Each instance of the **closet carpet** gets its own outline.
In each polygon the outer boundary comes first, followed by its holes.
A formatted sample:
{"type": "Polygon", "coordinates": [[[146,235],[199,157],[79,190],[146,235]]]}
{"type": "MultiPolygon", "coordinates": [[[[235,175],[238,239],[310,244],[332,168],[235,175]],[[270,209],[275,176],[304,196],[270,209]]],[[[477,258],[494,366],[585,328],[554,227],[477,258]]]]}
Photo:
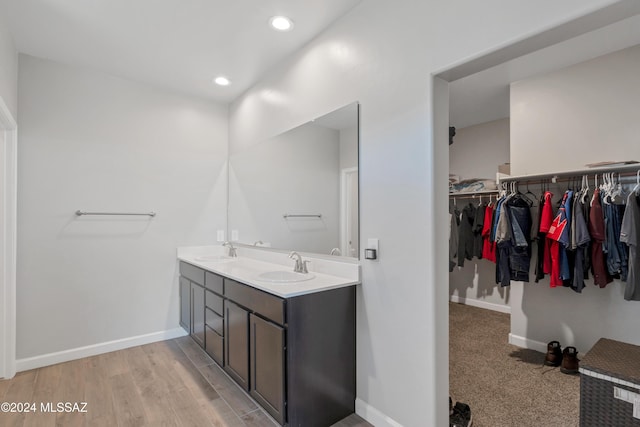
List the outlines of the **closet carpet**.
{"type": "MultiPolygon", "coordinates": [[[[544,354],[531,350],[522,349],[507,343],[510,330],[510,315],[456,303],[450,303],[449,325],[450,383],[450,393],[453,400],[468,403],[471,408],[474,427],[541,427],[574,427],[579,425],[579,376],[562,374],[558,368],[543,366],[544,354]]],[[[579,358],[585,354],[579,353],[579,358]]]]}

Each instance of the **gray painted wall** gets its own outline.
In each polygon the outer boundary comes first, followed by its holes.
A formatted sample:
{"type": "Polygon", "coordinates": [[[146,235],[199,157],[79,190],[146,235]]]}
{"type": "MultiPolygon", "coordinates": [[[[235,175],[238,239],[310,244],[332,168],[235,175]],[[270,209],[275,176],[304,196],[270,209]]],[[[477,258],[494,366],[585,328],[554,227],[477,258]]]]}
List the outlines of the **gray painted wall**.
{"type": "Polygon", "coordinates": [[[512,174],[517,175],[564,171],[584,168],[586,164],[601,161],[640,160],[640,144],[638,144],[640,105],[637,101],[640,97],[639,71],[640,63],[640,46],[635,46],[556,71],[511,84],[511,152],[512,174]]]}
{"type": "MultiPolygon", "coordinates": [[[[457,130],[454,139],[454,144],[449,147],[450,155],[449,159],[450,173],[457,175],[462,179],[483,178],[495,180],[498,164],[509,163],[509,119],[505,118],[464,128],[457,130]]],[[[495,283],[495,264],[486,260],[479,260],[475,258],[471,261],[465,260],[465,265],[461,268],[456,267],[449,275],[449,289],[452,300],[503,312],[509,312],[509,288],[502,288],[495,283]]],[[[461,207],[466,203],[471,202],[477,205],[481,199],[456,198],[456,204],[461,207]]],[[[484,196],[482,201],[489,202],[489,196],[484,196]]],[[[497,200],[494,194],[493,201],[497,200]]]]}
{"type": "Polygon", "coordinates": [[[18,180],[17,351],[17,359],[42,358],[49,354],[178,328],[179,312],[176,247],[215,242],[216,230],[226,227],[227,108],[207,101],[178,95],[103,74],[32,57],[21,55],[19,97],[20,126],[18,180]],[[74,212],[79,209],[91,211],[142,212],[154,210],[157,217],[76,217],[74,212]]]}

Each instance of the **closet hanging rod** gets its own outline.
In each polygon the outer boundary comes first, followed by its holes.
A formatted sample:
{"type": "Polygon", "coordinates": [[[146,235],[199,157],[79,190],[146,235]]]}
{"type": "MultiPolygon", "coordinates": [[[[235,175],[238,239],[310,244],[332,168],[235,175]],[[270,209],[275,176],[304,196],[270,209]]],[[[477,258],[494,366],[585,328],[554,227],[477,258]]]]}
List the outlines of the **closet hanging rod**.
{"type": "Polygon", "coordinates": [[[78,216],[91,215],[106,215],[129,216],[146,216],[155,217],[156,213],[154,212],[140,213],[130,213],[108,212],[90,212],[79,210],[78,210],[74,213],[78,216]]]}
{"type": "Polygon", "coordinates": [[[593,168],[588,168],[569,171],[536,174],[513,176],[501,176],[499,173],[497,179],[498,183],[518,181],[522,182],[546,179],[552,179],[552,181],[559,178],[563,178],[578,177],[584,175],[591,175],[605,172],[630,173],[640,170],[640,163],[629,164],[614,166],[608,166],[593,168]]]}
{"type": "Polygon", "coordinates": [[[283,218],[287,219],[288,218],[322,218],[322,214],[289,214],[285,213],[283,216],[283,218]]]}

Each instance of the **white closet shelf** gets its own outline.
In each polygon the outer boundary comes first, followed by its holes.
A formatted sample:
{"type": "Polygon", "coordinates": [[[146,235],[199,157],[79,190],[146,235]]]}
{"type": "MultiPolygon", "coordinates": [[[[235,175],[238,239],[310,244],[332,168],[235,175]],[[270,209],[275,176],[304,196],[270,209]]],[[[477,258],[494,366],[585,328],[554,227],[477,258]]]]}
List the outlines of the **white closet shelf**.
{"type": "Polygon", "coordinates": [[[524,175],[512,176],[498,174],[498,184],[503,182],[526,181],[551,178],[553,182],[556,178],[576,177],[583,175],[589,175],[607,172],[617,172],[621,173],[630,172],[634,172],[640,170],[640,163],[630,163],[632,164],[614,165],[566,171],[524,175]]]}
{"type": "Polygon", "coordinates": [[[499,193],[500,189],[496,189],[494,190],[482,190],[478,191],[460,192],[451,192],[450,191],[449,196],[461,196],[478,195],[491,194],[495,194],[499,193]]]}

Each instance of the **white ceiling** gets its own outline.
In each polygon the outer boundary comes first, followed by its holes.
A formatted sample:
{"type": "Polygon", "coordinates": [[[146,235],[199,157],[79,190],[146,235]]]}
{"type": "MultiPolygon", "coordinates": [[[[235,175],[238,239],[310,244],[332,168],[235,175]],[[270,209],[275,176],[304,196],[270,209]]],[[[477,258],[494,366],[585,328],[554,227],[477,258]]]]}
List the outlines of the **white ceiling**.
{"type": "Polygon", "coordinates": [[[509,86],[512,82],[573,65],[612,52],[640,44],[640,15],[636,15],[615,23],[504,63],[450,83],[450,124],[458,129],[502,118],[509,117],[509,86]]]}
{"type": "Polygon", "coordinates": [[[15,41],[17,49],[22,53],[106,72],[118,76],[226,103],[231,101],[254,84],[268,70],[303,46],[363,0],[0,0],[0,13],[4,14],[15,41]],[[295,22],[292,32],[278,32],[269,28],[268,19],[275,15],[286,15],[295,22]],[[212,84],[212,78],[224,74],[233,82],[229,87],[222,87],[212,84]]]}
{"type": "MultiPolygon", "coordinates": [[[[22,53],[106,72],[118,76],[225,103],[230,102],[254,84],[271,68],[302,47],[336,20],[354,8],[361,0],[0,0],[0,10],[14,37],[17,48],[22,53]],[[280,14],[290,16],[296,23],[291,32],[276,32],[268,26],[269,17],[280,14]],[[225,75],[233,82],[229,87],[220,87],[211,82],[216,75],[225,75]]],[[[570,65],[640,43],[640,17],[637,15],[611,25],[450,83],[451,102],[450,113],[451,125],[461,128],[509,116],[509,83],[570,65]]]]}

